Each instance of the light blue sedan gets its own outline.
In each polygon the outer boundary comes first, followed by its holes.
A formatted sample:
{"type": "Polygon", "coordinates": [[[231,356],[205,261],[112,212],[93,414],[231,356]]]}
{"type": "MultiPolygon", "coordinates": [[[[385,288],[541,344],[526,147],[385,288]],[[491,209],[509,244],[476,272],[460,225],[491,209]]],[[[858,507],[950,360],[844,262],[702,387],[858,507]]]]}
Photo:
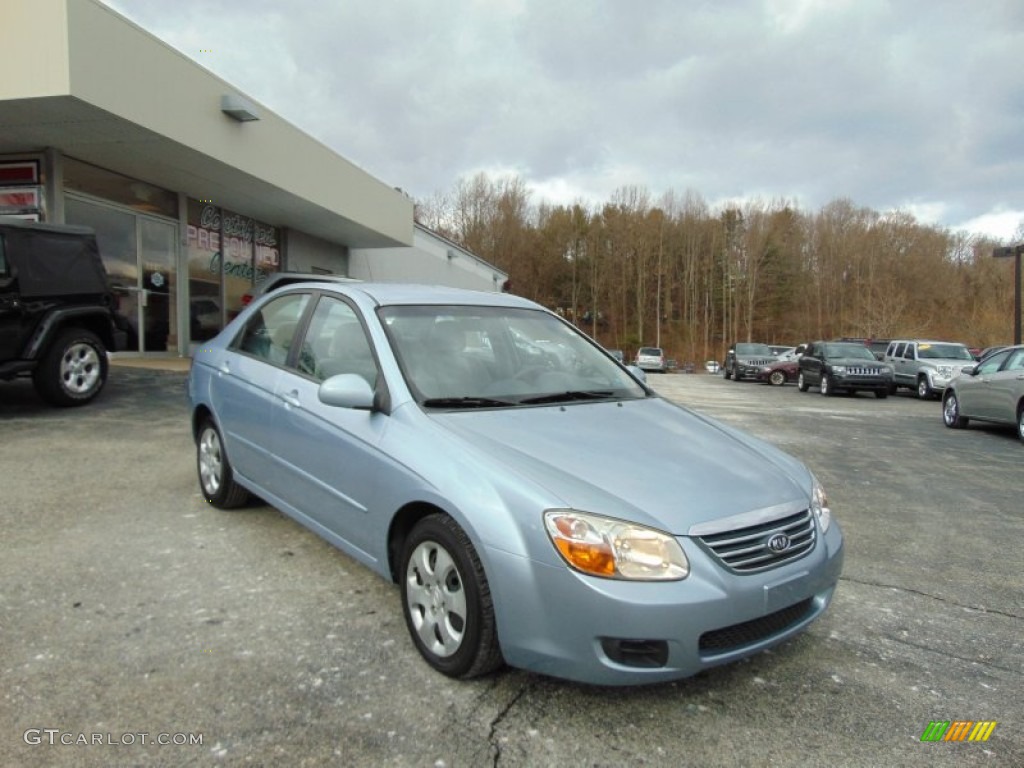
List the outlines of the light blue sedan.
{"type": "Polygon", "coordinates": [[[515,296],[411,285],[304,283],[260,297],[195,355],[188,384],[200,486],[205,497],[217,508],[239,507],[253,493],[399,586],[411,640],[428,663],[450,677],[473,677],[507,664],[552,676],[600,684],[638,684],[679,678],[759,652],[801,632],[827,608],[839,579],[843,556],[842,536],[821,487],[806,466],[770,445],[663,399],[575,327],[538,305],[515,296]]]}

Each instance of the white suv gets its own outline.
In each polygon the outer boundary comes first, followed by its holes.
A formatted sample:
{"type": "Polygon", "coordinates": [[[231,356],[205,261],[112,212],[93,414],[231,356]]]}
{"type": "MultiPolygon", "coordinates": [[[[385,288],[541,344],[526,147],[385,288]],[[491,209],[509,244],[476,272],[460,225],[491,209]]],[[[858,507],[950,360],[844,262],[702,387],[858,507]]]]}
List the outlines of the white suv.
{"type": "Polygon", "coordinates": [[[666,369],[665,357],[662,349],[657,347],[641,347],[637,352],[635,360],[635,366],[646,372],[658,372],[663,373],[666,369]]]}
{"type": "Polygon", "coordinates": [[[960,374],[963,367],[974,363],[974,359],[965,344],[939,341],[919,340],[893,340],[888,344],[883,360],[890,364],[894,370],[893,393],[900,387],[914,389],[921,400],[939,397],[951,380],[960,374]]]}

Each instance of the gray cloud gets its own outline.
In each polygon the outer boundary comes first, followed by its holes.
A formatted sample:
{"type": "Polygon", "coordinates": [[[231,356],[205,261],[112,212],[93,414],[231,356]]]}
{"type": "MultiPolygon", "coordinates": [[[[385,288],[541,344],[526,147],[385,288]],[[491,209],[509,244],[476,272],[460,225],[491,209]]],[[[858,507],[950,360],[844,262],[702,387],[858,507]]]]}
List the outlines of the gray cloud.
{"type": "Polygon", "coordinates": [[[693,189],[711,201],[752,197],[791,199],[812,210],[840,196],[881,211],[905,207],[953,228],[986,215],[1006,212],[997,235],[1008,238],[1007,221],[1024,218],[1024,161],[1019,146],[1024,124],[1024,84],[1018,59],[1024,47],[1024,5],[1012,0],[737,0],[709,2],[585,0],[393,0],[381,3],[247,0],[106,0],[111,6],[194,58],[368,171],[420,198],[451,187],[459,177],[480,170],[509,170],[540,190],[604,202],[620,184],[644,185],[652,192],[693,189]],[[197,53],[210,44],[214,54],[197,53]]]}

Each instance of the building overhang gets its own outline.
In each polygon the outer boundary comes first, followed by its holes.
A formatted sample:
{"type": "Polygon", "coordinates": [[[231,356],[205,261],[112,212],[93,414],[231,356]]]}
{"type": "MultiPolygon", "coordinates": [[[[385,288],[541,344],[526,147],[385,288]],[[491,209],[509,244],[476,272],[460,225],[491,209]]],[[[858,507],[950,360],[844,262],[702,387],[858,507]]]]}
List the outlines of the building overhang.
{"type": "Polygon", "coordinates": [[[363,248],[407,246],[413,242],[413,202],[273,113],[204,68],[95,0],[5,0],[6,22],[0,30],[0,66],[6,75],[0,82],[0,154],[28,154],[54,148],[63,154],[281,226],[295,228],[331,242],[363,248]],[[244,120],[221,109],[224,104],[258,114],[259,120],[244,120]]]}

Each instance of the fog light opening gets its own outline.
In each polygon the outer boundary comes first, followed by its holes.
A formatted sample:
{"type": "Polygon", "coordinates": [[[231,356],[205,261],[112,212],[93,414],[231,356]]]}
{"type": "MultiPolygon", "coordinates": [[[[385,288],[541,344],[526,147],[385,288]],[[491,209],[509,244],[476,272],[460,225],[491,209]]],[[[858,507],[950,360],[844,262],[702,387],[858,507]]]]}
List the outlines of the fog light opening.
{"type": "Polygon", "coordinates": [[[611,661],[624,666],[640,668],[658,668],[666,666],[668,659],[668,646],[666,641],[658,640],[646,640],[611,638],[601,638],[602,650],[611,661]]]}

